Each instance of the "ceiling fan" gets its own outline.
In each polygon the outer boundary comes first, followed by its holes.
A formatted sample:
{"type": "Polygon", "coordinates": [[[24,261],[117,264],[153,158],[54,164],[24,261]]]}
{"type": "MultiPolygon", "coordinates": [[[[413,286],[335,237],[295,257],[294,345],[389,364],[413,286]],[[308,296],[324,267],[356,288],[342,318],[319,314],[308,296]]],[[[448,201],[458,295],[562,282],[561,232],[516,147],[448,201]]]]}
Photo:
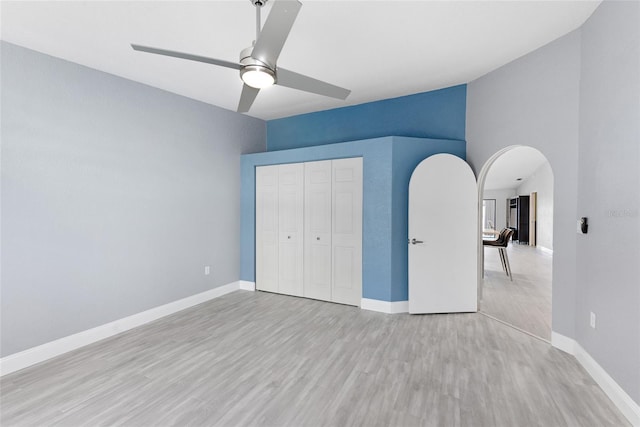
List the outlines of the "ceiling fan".
{"type": "Polygon", "coordinates": [[[249,110],[260,90],[275,84],[312,93],[345,100],[351,91],[304,75],[287,70],[277,66],[277,60],[300,9],[302,5],[299,1],[283,0],[274,1],[271,12],[261,30],[261,23],[260,10],[268,0],[249,0],[256,8],[256,39],[251,46],[241,51],[239,63],[180,52],[133,44],[130,45],[134,50],[206,63],[239,70],[243,83],[243,87],[237,111],[245,113],[249,110]]]}

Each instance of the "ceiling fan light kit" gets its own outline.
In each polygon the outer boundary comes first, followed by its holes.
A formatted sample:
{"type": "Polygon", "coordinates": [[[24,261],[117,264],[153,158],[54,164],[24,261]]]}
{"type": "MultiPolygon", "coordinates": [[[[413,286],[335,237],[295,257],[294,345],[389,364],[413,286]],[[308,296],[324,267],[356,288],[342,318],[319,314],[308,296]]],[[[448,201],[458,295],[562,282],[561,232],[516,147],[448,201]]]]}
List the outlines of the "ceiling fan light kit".
{"type": "Polygon", "coordinates": [[[276,82],[276,73],[272,68],[251,56],[254,47],[253,45],[241,51],[240,58],[240,63],[241,67],[240,72],[240,76],[243,82],[249,86],[258,89],[262,89],[274,85],[276,82]]]}
{"type": "Polygon", "coordinates": [[[264,25],[261,30],[260,9],[268,0],[249,0],[256,8],[256,38],[253,45],[241,51],[239,64],[223,60],[180,52],[132,44],[133,49],[139,51],[207,63],[233,69],[239,70],[243,86],[237,112],[248,112],[260,90],[276,84],[283,86],[308,92],[344,100],[350,94],[350,90],[343,88],[309,77],[277,67],[277,60],[300,9],[302,5],[298,0],[279,0],[275,1],[264,25]]]}
{"type": "Polygon", "coordinates": [[[242,81],[249,86],[258,89],[263,89],[274,85],[276,82],[275,72],[266,67],[259,65],[244,66],[240,71],[242,81]]]}

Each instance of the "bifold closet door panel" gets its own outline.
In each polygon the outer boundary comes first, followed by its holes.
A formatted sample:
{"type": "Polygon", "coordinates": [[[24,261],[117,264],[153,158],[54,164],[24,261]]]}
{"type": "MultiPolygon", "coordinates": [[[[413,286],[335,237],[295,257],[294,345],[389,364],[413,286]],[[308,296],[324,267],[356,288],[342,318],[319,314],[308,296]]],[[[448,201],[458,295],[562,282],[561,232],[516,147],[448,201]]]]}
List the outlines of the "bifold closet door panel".
{"type": "Polygon", "coordinates": [[[278,205],[278,178],[279,170],[277,165],[273,166],[256,167],[256,289],[272,292],[278,292],[279,239],[278,226],[279,222],[278,205]]]}
{"type": "Polygon", "coordinates": [[[300,163],[279,165],[278,204],[279,234],[278,293],[299,296],[303,295],[303,248],[304,231],[303,226],[304,216],[304,165],[300,163]]]}
{"type": "Polygon", "coordinates": [[[332,301],[352,305],[360,305],[362,294],[362,195],[363,191],[362,172],[362,158],[332,160],[332,258],[332,301]]]}
{"type": "Polygon", "coordinates": [[[335,302],[359,306],[362,294],[362,158],[334,160],[256,167],[256,289],[335,302]]]}
{"type": "Polygon", "coordinates": [[[304,197],[305,201],[304,238],[304,296],[310,298],[331,301],[331,279],[332,263],[331,254],[332,250],[331,241],[332,191],[332,161],[326,161],[308,162],[304,164],[304,197]]]}

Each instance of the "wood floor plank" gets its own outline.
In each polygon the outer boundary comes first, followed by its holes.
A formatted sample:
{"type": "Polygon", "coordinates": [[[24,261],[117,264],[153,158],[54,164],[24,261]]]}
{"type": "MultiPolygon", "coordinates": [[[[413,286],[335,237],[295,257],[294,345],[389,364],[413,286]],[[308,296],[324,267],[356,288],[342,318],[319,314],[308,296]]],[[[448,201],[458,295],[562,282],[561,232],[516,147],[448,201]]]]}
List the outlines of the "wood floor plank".
{"type": "Polygon", "coordinates": [[[268,293],[238,291],[4,377],[0,380],[1,420],[2,426],[263,426],[627,426],[627,422],[573,357],[552,348],[547,344],[479,314],[421,315],[388,315],[364,311],[358,308],[268,293]]]}

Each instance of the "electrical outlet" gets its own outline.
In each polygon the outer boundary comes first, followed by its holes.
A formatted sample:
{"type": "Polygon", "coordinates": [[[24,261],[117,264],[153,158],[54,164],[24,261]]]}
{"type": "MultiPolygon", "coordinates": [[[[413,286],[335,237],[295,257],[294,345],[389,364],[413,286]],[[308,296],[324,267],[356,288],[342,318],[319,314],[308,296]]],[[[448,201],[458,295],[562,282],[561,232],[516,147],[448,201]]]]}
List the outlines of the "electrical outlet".
{"type": "Polygon", "coordinates": [[[596,314],[594,312],[590,312],[590,324],[591,328],[596,328],[596,314]]]}
{"type": "Polygon", "coordinates": [[[204,269],[204,273],[205,275],[209,275],[210,273],[210,266],[205,266],[204,269]]]}

